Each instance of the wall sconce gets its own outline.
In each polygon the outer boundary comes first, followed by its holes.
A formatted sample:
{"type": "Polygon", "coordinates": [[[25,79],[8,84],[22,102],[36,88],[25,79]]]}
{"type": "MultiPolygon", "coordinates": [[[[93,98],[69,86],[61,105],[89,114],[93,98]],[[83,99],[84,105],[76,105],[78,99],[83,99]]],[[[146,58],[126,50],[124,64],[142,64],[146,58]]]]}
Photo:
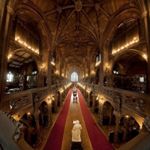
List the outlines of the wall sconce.
{"type": "Polygon", "coordinates": [[[19,114],[16,114],[12,115],[12,118],[17,121],[21,120],[20,119],[20,115],[19,114]]]}
{"type": "Polygon", "coordinates": [[[143,53],[142,56],[147,62],[148,58],[147,54],[143,53]]]}
{"type": "Polygon", "coordinates": [[[46,98],[46,102],[50,105],[52,102],[52,101],[56,100],[54,99],[54,95],[50,95],[46,98]]]}
{"type": "Polygon", "coordinates": [[[56,75],[59,75],[59,71],[57,69],[55,72],[56,75]]]}
{"type": "Polygon", "coordinates": [[[64,90],[63,88],[60,88],[59,91],[61,94],[65,91],[64,90]]]}
{"type": "Polygon", "coordinates": [[[85,77],[88,77],[88,73],[87,74],[86,72],[85,77]]]}
{"type": "Polygon", "coordinates": [[[51,63],[54,67],[55,66],[55,62],[54,58],[52,58],[51,63]]]}
{"type": "Polygon", "coordinates": [[[50,100],[49,98],[47,101],[47,105],[48,103],[50,105],[52,102],[51,98],[50,100]]]}
{"type": "Polygon", "coordinates": [[[111,67],[110,67],[109,63],[105,63],[104,68],[105,66],[105,71],[109,71],[111,67]]]}
{"type": "Polygon", "coordinates": [[[104,104],[105,100],[104,101],[104,96],[100,95],[97,96],[97,101],[98,99],[100,104],[104,104]]]}
{"type": "Polygon", "coordinates": [[[95,71],[93,69],[91,72],[91,75],[95,75],[95,71]]]}
{"type": "Polygon", "coordinates": [[[42,63],[40,67],[41,71],[45,71],[46,69],[46,64],[44,63],[42,63]]]}
{"type": "Polygon", "coordinates": [[[100,65],[101,61],[97,61],[95,64],[95,68],[96,67],[100,65]]]}
{"type": "Polygon", "coordinates": [[[86,92],[89,94],[91,91],[91,89],[89,88],[87,88],[86,92]]]}
{"type": "Polygon", "coordinates": [[[27,115],[30,116],[32,114],[29,112],[27,112],[27,115]]]}
{"type": "Polygon", "coordinates": [[[62,77],[64,77],[64,73],[62,73],[62,77]]]}
{"type": "Polygon", "coordinates": [[[48,96],[47,101],[48,104],[51,104],[52,101],[51,96],[48,96]]]}
{"type": "Polygon", "coordinates": [[[125,115],[125,118],[128,119],[129,117],[129,115],[125,115]]]}
{"type": "Polygon", "coordinates": [[[8,61],[9,60],[12,58],[13,54],[11,53],[9,53],[7,57],[8,61]]]}

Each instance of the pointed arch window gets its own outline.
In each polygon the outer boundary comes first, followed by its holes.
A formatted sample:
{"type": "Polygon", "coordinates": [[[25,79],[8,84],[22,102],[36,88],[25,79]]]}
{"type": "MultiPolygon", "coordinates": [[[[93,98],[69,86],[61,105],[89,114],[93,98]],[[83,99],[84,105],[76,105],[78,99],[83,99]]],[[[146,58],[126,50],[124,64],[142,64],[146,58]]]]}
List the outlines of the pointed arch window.
{"type": "Polygon", "coordinates": [[[71,81],[74,82],[78,82],[78,76],[77,72],[73,72],[71,75],[71,81]]]}

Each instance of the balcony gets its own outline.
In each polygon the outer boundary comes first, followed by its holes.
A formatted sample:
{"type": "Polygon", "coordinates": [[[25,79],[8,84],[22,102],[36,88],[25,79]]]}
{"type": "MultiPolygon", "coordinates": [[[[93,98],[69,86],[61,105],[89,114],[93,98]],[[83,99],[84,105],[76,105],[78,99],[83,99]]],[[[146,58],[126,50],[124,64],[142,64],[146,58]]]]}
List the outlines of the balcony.
{"type": "Polygon", "coordinates": [[[108,100],[113,102],[118,110],[120,111],[127,110],[131,111],[139,115],[144,117],[145,116],[149,114],[150,112],[149,105],[150,107],[150,96],[143,93],[139,93],[127,90],[125,90],[117,88],[103,86],[92,84],[84,83],[84,84],[86,88],[90,88],[92,92],[96,95],[100,94],[102,95],[108,100]]]}

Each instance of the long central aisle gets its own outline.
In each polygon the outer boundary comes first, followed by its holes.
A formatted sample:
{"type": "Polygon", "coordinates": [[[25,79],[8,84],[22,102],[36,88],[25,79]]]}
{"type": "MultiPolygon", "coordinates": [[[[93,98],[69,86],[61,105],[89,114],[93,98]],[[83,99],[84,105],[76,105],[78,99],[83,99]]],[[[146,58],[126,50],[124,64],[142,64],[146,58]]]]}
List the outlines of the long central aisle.
{"type": "Polygon", "coordinates": [[[94,150],[113,150],[113,147],[112,146],[108,141],[105,136],[102,132],[93,118],[91,113],[88,108],[86,104],[83,96],[79,90],[78,91],[79,98],[80,100],[80,104],[82,112],[86,126],[86,128],[87,128],[90,139],[93,149],[94,150]]]}
{"type": "Polygon", "coordinates": [[[71,136],[73,124],[73,120],[79,120],[82,126],[81,137],[83,150],[113,150],[113,148],[110,143],[106,140],[106,138],[103,134],[98,127],[96,123],[92,117],[91,113],[88,108],[80,91],[78,89],[78,99],[77,103],[74,103],[73,100],[72,90],[69,90],[68,94],[65,101],[64,105],[52,129],[50,134],[46,145],[44,149],[45,150],[71,150],[71,136]]]}
{"type": "Polygon", "coordinates": [[[68,113],[67,119],[65,127],[63,139],[62,150],[71,150],[71,133],[73,125],[73,120],[79,120],[82,126],[81,136],[82,142],[82,144],[83,150],[93,150],[90,142],[90,139],[89,139],[86,127],[82,114],[80,106],[79,100],[78,98],[77,103],[74,103],[73,100],[73,96],[72,94],[70,101],[71,99],[70,104],[70,109],[68,113]]]}

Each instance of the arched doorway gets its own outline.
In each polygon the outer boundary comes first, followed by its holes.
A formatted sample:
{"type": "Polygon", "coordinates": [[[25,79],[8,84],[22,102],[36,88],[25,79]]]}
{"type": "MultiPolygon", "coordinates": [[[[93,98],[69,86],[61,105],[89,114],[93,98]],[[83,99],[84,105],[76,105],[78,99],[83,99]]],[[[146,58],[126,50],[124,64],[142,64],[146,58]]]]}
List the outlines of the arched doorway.
{"type": "Polygon", "coordinates": [[[73,72],[71,75],[71,81],[74,82],[78,82],[78,73],[77,72],[73,72]]]}
{"type": "Polygon", "coordinates": [[[39,122],[40,126],[44,127],[48,127],[49,121],[49,111],[47,102],[43,101],[39,107],[40,112],[39,115],[39,122]]]}
{"type": "Polygon", "coordinates": [[[38,79],[38,75],[39,71],[38,70],[37,63],[33,55],[25,50],[16,50],[18,51],[14,51],[11,57],[8,61],[7,70],[6,88],[6,93],[8,93],[25,90],[28,89],[35,88],[38,86],[37,83],[38,79]]]}
{"type": "Polygon", "coordinates": [[[140,127],[136,120],[131,116],[127,115],[124,115],[120,120],[119,129],[119,133],[117,134],[121,136],[119,138],[120,142],[124,141],[128,141],[130,140],[139,134],[140,127]]]}
{"type": "Polygon", "coordinates": [[[135,91],[143,93],[147,92],[146,91],[146,79],[147,81],[146,77],[147,63],[145,59],[139,54],[138,53],[131,50],[132,51],[126,51],[128,52],[124,53],[117,58],[114,63],[112,68],[113,80],[113,86],[119,88],[121,88],[127,90],[135,91]]]}
{"type": "Polygon", "coordinates": [[[109,102],[105,102],[103,106],[102,113],[102,124],[105,125],[115,125],[115,119],[116,121],[115,116],[113,112],[114,112],[114,108],[113,107],[109,102]]]}

